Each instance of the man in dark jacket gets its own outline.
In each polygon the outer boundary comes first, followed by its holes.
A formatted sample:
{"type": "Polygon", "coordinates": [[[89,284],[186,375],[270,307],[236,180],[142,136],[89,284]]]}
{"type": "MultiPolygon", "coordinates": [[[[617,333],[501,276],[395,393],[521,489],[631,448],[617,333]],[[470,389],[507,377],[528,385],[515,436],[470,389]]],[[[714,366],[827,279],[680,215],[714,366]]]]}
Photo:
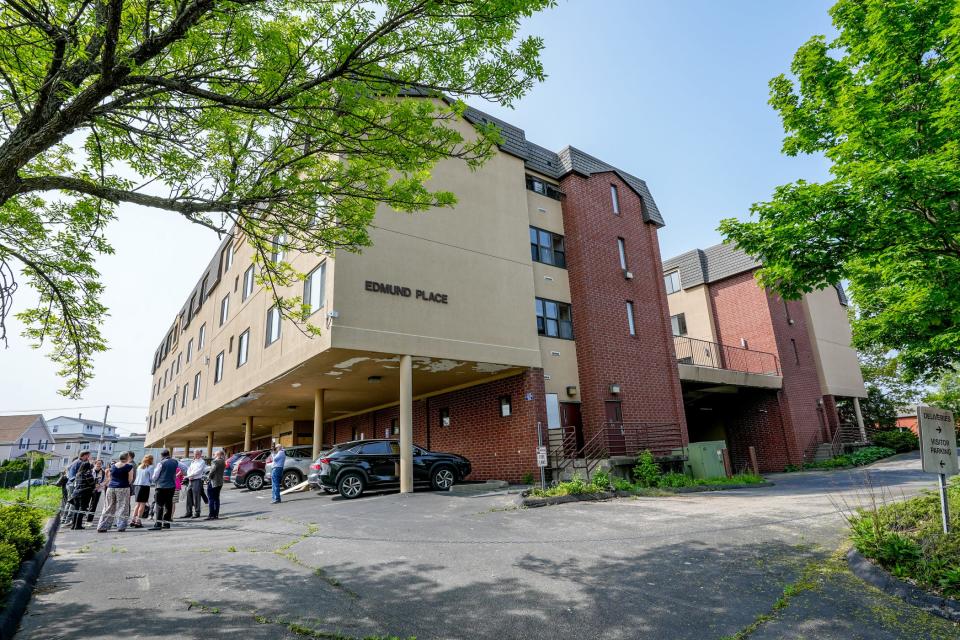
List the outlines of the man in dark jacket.
{"type": "Polygon", "coordinates": [[[208,485],[207,490],[209,514],[206,519],[211,520],[219,519],[220,503],[220,495],[224,480],[223,478],[225,469],[225,454],[223,450],[218,450],[212,461],[208,476],[208,485]]]}
{"type": "Polygon", "coordinates": [[[155,498],[156,506],[155,523],[151,530],[169,529],[173,514],[173,496],[176,486],[176,473],[179,466],[178,462],[172,458],[168,449],[163,449],[160,454],[161,460],[156,466],[153,475],[155,490],[155,498]]]}

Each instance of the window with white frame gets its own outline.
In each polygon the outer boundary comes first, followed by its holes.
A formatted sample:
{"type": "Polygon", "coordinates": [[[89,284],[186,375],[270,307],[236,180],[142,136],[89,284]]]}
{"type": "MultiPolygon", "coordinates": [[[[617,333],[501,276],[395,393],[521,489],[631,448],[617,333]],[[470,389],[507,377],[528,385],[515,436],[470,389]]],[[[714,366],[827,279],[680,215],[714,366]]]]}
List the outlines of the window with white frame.
{"type": "Polygon", "coordinates": [[[191,362],[193,350],[193,346],[194,342],[192,337],[188,342],[186,354],[186,362],[189,363],[191,362]]]}
{"type": "Polygon", "coordinates": [[[198,333],[197,344],[197,350],[199,351],[203,349],[205,344],[205,323],[203,323],[200,328],[198,333]]]}
{"type": "Polygon", "coordinates": [[[622,237],[618,237],[617,240],[618,250],[620,265],[621,269],[626,272],[628,269],[628,264],[626,254],[625,245],[625,241],[622,237]]]}
{"type": "Polygon", "coordinates": [[[237,361],[237,366],[238,368],[244,365],[248,361],[249,339],[250,330],[248,329],[241,333],[238,340],[237,361]]]}
{"type": "Polygon", "coordinates": [[[559,398],[558,394],[552,393],[547,393],[545,396],[546,404],[547,426],[549,428],[557,428],[561,427],[560,411],[559,398]]]}
{"type": "Polygon", "coordinates": [[[223,376],[224,364],[224,352],[222,351],[217,354],[215,361],[214,384],[218,383],[222,380],[223,376]]]}
{"type": "Polygon", "coordinates": [[[242,301],[244,301],[253,293],[254,285],[254,265],[250,265],[247,269],[244,274],[242,297],[242,301]]]}
{"type": "Polygon", "coordinates": [[[326,263],[323,262],[307,275],[304,284],[303,304],[309,308],[305,315],[310,315],[322,308],[324,306],[325,286],[325,269],[326,263]]]}
{"type": "Polygon", "coordinates": [[[277,306],[273,306],[268,310],[267,315],[265,345],[268,346],[274,343],[279,339],[281,332],[281,317],[280,312],[277,306]]]}
{"type": "Polygon", "coordinates": [[[192,397],[195,401],[199,397],[201,380],[201,372],[197,372],[195,375],[194,382],[193,396],[192,397]]]}
{"type": "Polygon", "coordinates": [[[223,326],[226,322],[228,318],[229,311],[229,307],[230,295],[228,294],[222,299],[220,307],[219,326],[223,326]]]}
{"type": "Polygon", "coordinates": [[[634,306],[632,301],[626,301],[626,312],[629,335],[634,336],[636,335],[636,331],[634,315],[634,306]]]}
{"type": "Polygon", "coordinates": [[[617,215],[621,215],[620,206],[618,194],[618,189],[616,185],[610,184],[610,189],[613,211],[617,215]]]}
{"type": "Polygon", "coordinates": [[[664,276],[664,280],[667,294],[673,294],[681,289],[681,285],[679,271],[672,271],[664,276]]]}
{"type": "Polygon", "coordinates": [[[284,257],[284,246],[287,241],[286,234],[281,233],[275,237],[272,243],[271,255],[270,257],[272,262],[277,263],[282,261],[284,257]]]}

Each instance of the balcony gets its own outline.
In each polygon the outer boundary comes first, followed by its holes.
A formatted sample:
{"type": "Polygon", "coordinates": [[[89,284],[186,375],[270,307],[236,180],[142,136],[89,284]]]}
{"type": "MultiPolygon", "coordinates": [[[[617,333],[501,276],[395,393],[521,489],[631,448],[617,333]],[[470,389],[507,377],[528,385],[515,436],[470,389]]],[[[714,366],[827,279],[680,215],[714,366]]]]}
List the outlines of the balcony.
{"type": "Polygon", "coordinates": [[[685,336],[673,336],[674,344],[681,381],[695,382],[764,388],[780,388],[782,384],[781,372],[777,356],[772,353],[731,346],[685,336]]]}

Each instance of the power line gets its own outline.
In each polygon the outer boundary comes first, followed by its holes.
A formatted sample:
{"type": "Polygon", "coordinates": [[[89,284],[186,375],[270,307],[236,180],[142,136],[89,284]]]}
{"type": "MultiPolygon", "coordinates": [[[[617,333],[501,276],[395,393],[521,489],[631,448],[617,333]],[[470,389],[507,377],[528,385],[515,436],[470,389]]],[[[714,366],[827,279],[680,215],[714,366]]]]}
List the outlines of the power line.
{"type": "MultiPolygon", "coordinates": [[[[54,407],[30,409],[0,409],[0,413],[28,413],[50,411],[67,411],[79,409],[96,409],[103,408],[107,405],[102,405],[75,406],[67,407],[54,407]]],[[[125,405],[110,405],[111,408],[145,410],[149,408],[145,406],[125,405]]]]}

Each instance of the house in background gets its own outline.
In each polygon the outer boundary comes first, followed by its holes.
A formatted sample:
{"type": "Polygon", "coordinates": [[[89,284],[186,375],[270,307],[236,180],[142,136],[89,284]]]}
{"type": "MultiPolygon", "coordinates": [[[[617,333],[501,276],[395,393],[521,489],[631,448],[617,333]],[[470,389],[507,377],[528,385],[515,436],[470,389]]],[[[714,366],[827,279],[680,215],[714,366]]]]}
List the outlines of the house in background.
{"type": "Polygon", "coordinates": [[[900,429],[908,429],[919,436],[919,429],[917,415],[917,406],[901,406],[896,408],[896,427],[900,429]]]}
{"type": "Polygon", "coordinates": [[[155,462],[159,460],[159,455],[162,448],[145,448],[145,433],[132,433],[127,435],[120,435],[117,439],[114,445],[114,449],[115,455],[120,455],[121,452],[130,451],[134,453],[136,461],[141,461],[145,455],[150,454],[154,456],[155,462]]]}
{"type": "Polygon", "coordinates": [[[113,457],[118,436],[116,427],[97,420],[85,419],[81,416],[75,417],[60,416],[49,420],[47,423],[55,441],[55,453],[63,458],[72,459],[84,451],[90,451],[95,459],[100,448],[100,458],[110,459],[113,457]]]}
{"type": "MultiPolygon", "coordinates": [[[[49,455],[55,453],[55,439],[48,424],[40,414],[0,416],[0,462],[23,457],[32,451],[49,455]]],[[[63,462],[62,457],[55,455],[46,462],[45,475],[50,475],[61,472],[63,462]]]]}

